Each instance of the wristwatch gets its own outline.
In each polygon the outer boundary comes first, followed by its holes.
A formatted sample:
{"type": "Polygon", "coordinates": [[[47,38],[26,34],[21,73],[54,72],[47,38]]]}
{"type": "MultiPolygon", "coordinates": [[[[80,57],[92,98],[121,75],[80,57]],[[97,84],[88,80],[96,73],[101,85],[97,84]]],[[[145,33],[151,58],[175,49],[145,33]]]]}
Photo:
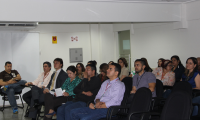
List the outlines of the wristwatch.
{"type": "Polygon", "coordinates": [[[95,106],[96,107],[94,103],[94,107],[96,110],[95,106]]]}

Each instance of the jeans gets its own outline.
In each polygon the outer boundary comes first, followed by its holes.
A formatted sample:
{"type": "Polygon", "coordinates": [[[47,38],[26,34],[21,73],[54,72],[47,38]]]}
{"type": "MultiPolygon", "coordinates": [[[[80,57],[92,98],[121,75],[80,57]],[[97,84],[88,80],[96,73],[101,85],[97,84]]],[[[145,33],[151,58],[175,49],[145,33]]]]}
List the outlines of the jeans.
{"type": "MultiPolygon", "coordinates": [[[[200,104],[200,96],[199,96],[197,97],[196,97],[192,99],[192,103],[196,103],[200,104]]],[[[196,116],[198,113],[198,106],[194,106],[192,116],[196,116]]]]}
{"type": "Polygon", "coordinates": [[[170,96],[171,90],[169,89],[167,90],[163,93],[163,98],[168,98],[169,94],[170,96]]]}
{"type": "Polygon", "coordinates": [[[68,101],[70,102],[66,102],[64,105],[60,106],[57,110],[57,120],[70,120],[70,112],[72,109],[86,107],[86,103],[85,102],[81,102],[81,101],[76,102],[68,101]]]}
{"type": "Polygon", "coordinates": [[[91,109],[88,107],[82,107],[84,108],[79,108],[71,110],[70,115],[71,119],[69,120],[98,120],[102,118],[106,118],[107,113],[108,109],[109,108],[95,109],[91,109]]]}
{"type": "Polygon", "coordinates": [[[20,85],[25,85],[26,81],[24,80],[20,80],[19,82],[12,84],[8,85],[9,87],[10,88],[5,91],[2,89],[2,92],[6,94],[7,94],[9,102],[12,108],[12,109],[17,108],[17,103],[15,97],[15,92],[19,92],[23,90],[24,88],[25,87],[20,85]]]}

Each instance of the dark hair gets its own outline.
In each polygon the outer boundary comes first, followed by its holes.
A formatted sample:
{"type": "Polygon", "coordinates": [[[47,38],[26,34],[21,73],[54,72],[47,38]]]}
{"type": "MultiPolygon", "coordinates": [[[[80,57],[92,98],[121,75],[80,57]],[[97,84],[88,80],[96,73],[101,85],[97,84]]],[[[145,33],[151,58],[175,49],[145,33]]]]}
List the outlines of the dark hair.
{"type": "Polygon", "coordinates": [[[110,66],[106,63],[104,63],[100,65],[100,70],[102,70],[102,72],[107,73],[107,71],[109,67],[110,66]]]}
{"type": "Polygon", "coordinates": [[[8,60],[5,64],[5,66],[8,64],[13,64],[9,61],[8,60]]]}
{"type": "Polygon", "coordinates": [[[111,61],[107,64],[111,63],[110,64],[115,62],[111,61]]]}
{"type": "Polygon", "coordinates": [[[140,62],[143,66],[144,64],[146,68],[145,61],[141,59],[136,59],[135,62],[140,62]]]}
{"type": "Polygon", "coordinates": [[[119,72],[118,73],[118,77],[121,73],[121,66],[117,63],[112,62],[114,63],[110,64],[115,66],[115,71],[119,72]]]}
{"type": "Polygon", "coordinates": [[[148,72],[152,72],[152,69],[150,67],[146,58],[141,58],[145,63],[145,69],[144,70],[148,72]]]}
{"type": "Polygon", "coordinates": [[[76,69],[78,65],[80,65],[82,69],[82,72],[86,71],[85,70],[85,68],[83,64],[81,63],[77,63],[76,65],[76,69]]]}
{"type": "MultiPolygon", "coordinates": [[[[161,60],[163,63],[164,58],[159,58],[158,61],[161,60]]],[[[158,67],[162,67],[160,66],[158,65],[158,67]]]]}
{"type": "Polygon", "coordinates": [[[47,67],[51,67],[51,63],[47,61],[43,63],[43,65],[46,64],[49,66],[47,67]]]}
{"type": "Polygon", "coordinates": [[[173,57],[174,58],[178,61],[179,61],[179,65],[178,63],[179,66],[183,66],[179,57],[180,56],[175,55],[171,57],[171,61],[173,57]]]}
{"type": "Polygon", "coordinates": [[[95,75],[96,73],[96,66],[92,64],[89,64],[85,66],[88,67],[88,66],[91,67],[92,72],[94,69],[95,71],[95,75]]]}
{"type": "Polygon", "coordinates": [[[62,64],[61,68],[63,68],[63,60],[61,58],[57,58],[53,60],[55,61],[53,62],[57,61],[61,63],[59,64],[62,64]]]}
{"type": "Polygon", "coordinates": [[[88,64],[92,64],[96,66],[97,64],[98,63],[94,60],[92,61],[88,61],[87,65],[88,64]]]}
{"type": "Polygon", "coordinates": [[[128,65],[127,60],[123,57],[122,57],[118,59],[118,64],[120,59],[121,61],[122,59],[122,61],[126,68],[128,65]]]}
{"type": "Polygon", "coordinates": [[[163,69],[167,69],[166,68],[170,62],[171,63],[173,62],[169,60],[163,60],[161,66],[163,69]],[[167,62],[167,63],[166,64],[166,62],[167,62]]]}
{"type": "MultiPolygon", "coordinates": [[[[191,57],[186,60],[186,65],[187,63],[187,62],[190,58],[193,62],[195,66],[196,63],[196,66],[190,74],[189,76],[191,77],[195,74],[194,73],[198,71],[198,62],[196,58],[195,57],[191,57]]],[[[189,73],[189,69],[188,71],[186,67],[185,71],[184,75],[185,74],[186,77],[189,73]]]]}
{"type": "Polygon", "coordinates": [[[69,66],[66,71],[68,71],[68,70],[74,73],[76,72],[77,75],[77,70],[75,66],[71,65],[73,66],[69,66]]]}

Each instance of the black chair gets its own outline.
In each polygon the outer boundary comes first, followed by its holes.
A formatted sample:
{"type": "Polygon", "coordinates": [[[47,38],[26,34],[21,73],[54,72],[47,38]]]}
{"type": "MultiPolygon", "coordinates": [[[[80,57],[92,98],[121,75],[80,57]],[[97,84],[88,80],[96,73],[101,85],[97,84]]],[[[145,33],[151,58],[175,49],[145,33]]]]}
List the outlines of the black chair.
{"type": "MultiPolygon", "coordinates": [[[[7,94],[3,93],[1,88],[0,90],[0,94],[2,97],[3,103],[3,107],[0,108],[0,111],[4,111],[5,108],[9,108],[12,106],[5,106],[5,101],[9,101],[8,100],[7,94]]],[[[24,107],[23,101],[21,95],[22,91],[18,92],[15,92],[15,96],[16,100],[20,98],[18,97],[20,97],[22,104],[22,106],[16,106],[19,108],[23,109],[24,107]],[[17,95],[18,95],[18,96],[17,97],[17,95]]]]}
{"type": "Polygon", "coordinates": [[[172,93],[170,95],[167,99],[165,103],[164,107],[161,114],[157,113],[151,112],[144,113],[144,115],[146,114],[151,116],[152,115],[156,116],[154,115],[160,116],[159,120],[190,120],[190,115],[192,111],[192,100],[191,95],[186,92],[179,90],[181,91],[175,91],[172,93]]]}
{"type": "Polygon", "coordinates": [[[143,87],[143,88],[138,89],[136,93],[134,95],[132,102],[130,106],[111,106],[108,111],[107,116],[107,120],[111,120],[111,119],[113,120],[113,118],[117,120],[127,119],[130,118],[135,120],[139,118],[140,118],[141,114],[139,113],[144,112],[146,112],[150,110],[151,101],[152,99],[152,95],[151,91],[147,88],[143,87]],[[118,114],[118,116],[115,116],[115,114],[112,114],[122,109],[128,109],[128,112],[126,112],[122,113],[122,112],[118,114]],[[113,117],[114,115],[115,117],[113,117]]]}

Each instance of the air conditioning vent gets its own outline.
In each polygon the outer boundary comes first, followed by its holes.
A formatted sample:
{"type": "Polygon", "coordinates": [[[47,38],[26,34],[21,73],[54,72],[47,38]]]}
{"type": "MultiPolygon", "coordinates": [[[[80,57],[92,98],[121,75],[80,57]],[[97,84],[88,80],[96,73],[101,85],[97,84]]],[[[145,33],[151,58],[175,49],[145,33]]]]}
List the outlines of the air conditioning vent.
{"type": "Polygon", "coordinates": [[[6,24],[0,24],[0,26],[6,26],[6,24]]]}

